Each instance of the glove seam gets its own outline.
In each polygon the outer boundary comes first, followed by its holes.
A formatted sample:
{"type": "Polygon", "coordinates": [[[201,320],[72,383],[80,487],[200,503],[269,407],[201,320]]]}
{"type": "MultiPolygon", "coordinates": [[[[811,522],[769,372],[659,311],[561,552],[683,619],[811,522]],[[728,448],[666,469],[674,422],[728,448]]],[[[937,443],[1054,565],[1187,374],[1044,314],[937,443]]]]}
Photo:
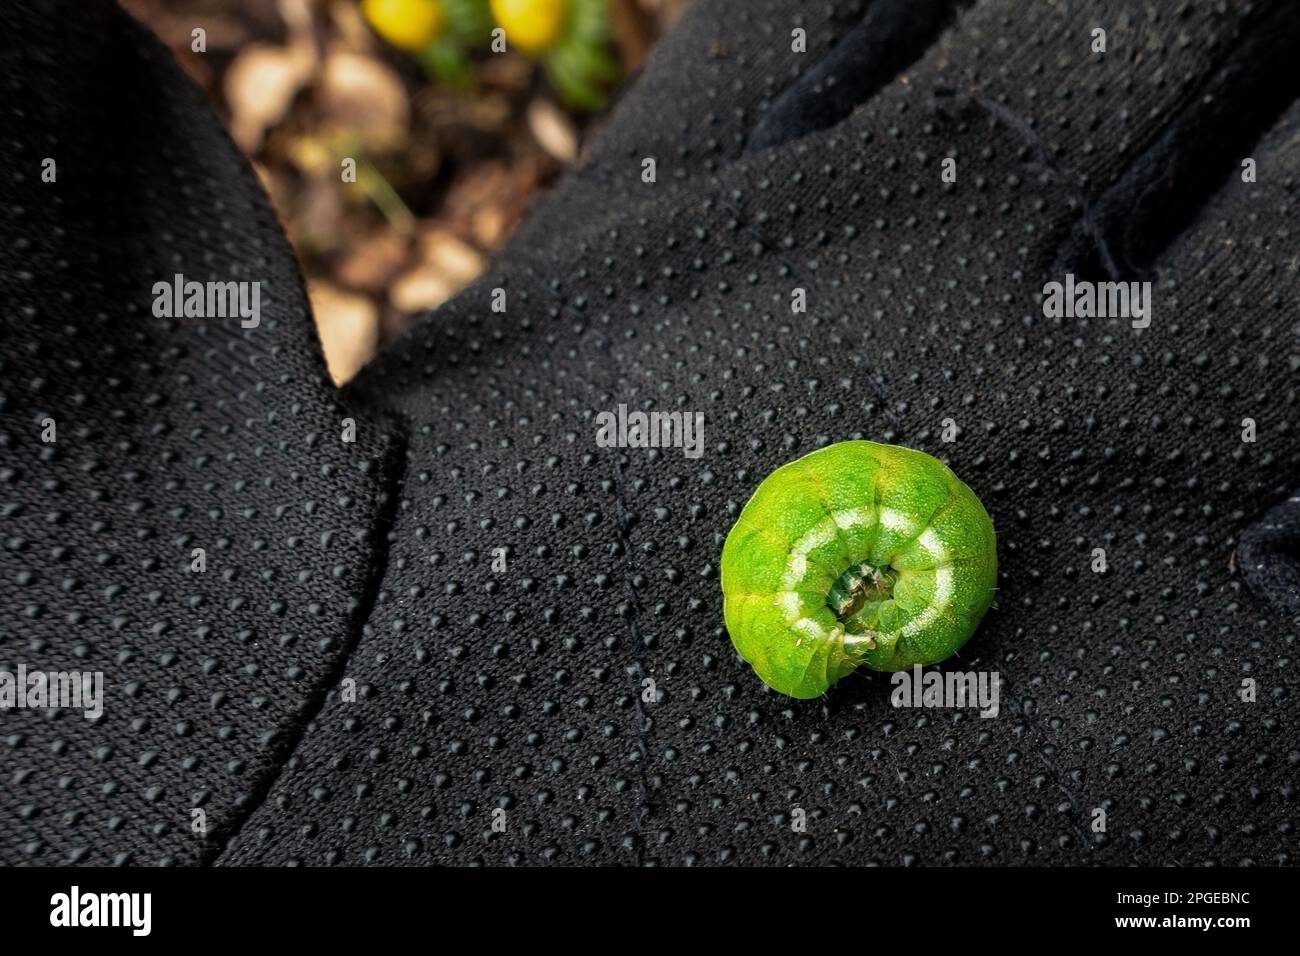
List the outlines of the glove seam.
{"type": "MultiPolygon", "coordinates": [[[[271,798],[288,767],[306,739],[309,730],[322,714],[330,701],[330,693],[342,680],[365,635],[365,630],[374,614],[387,572],[391,549],[389,530],[393,527],[409,467],[409,441],[411,422],[403,413],[393,410],[379,410],[379,414],[388,426],[380,432],[384,447],[378,456],[381,472],[377,479],[376,507],[372,527],[377,537],[368,560],[368,574],[347,627],[343,649],[315,689],[307,698],[298,721],[287,729],[277,732],[277,742],[270,746],[284,755],[278,762],[273,761],[265,776],[250,792],[250,799],[231,814],[231,822],[199,856],[196,862],[200,866],[222,865],[222,860],[233,848],[248,822],[271,798]]],[[[349,408],[340,402],[340,409],[349,408]]]]}

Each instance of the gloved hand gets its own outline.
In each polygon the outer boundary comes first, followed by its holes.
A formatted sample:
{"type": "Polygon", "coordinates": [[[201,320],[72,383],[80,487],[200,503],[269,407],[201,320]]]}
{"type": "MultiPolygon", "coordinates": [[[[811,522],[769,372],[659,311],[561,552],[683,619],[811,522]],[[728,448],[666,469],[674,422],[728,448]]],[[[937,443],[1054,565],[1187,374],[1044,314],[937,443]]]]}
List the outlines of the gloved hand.
{"type": "MultiPolygon", "coordinates": [[[[345,397],[363,441],[340,448],[296,441],[307,428],[277,416],[285,462],[256,468],[233,446],[219,465],[259,514],[234,520],[254,542],[274,533],[256,480],[302,469],[303,452],[358,464],[392,447],[393,475],[372,466],[349,497],[352,514],[369,515],[379,544],[338,561],[356,612],[329,619],[333,643],[308,657],[294,702],[265,715],[265,642],[297,637],[306,591],[283,570],[329,560],[248,547],[233,555],[270,577],[243,648],[204,671],[183,590],[153,598],[179,626],[158,636],[129,619],[130,637],[105,625],[105,597],[86,626],[108,668],[125,646],[150,659],[141,702],[118,700],[117,721],[160,710],[193,723],[179,742],[160,729],[94,728],[146,738],[155,798],[112,793],[130,813],[133,857],[253,862],[492,862],[1277,863],[1292,859],[1291,614],[1274,604],[1285,547],[1235,563],[1233,547],[1293,492],[1300,450],[1286,413],[1298,364],[1293,211],[1300,117],[1290,62],[1300,21],[1285,5],[977,3],[931,44],[952,4],[920,4],[905,18],[894,4],[751,4],[744,17],[703,0],[661,46],[578,174],[555,192],[487,275],[366,370],[345,397]],[[886,676],[855,673],[814,703],[768,692],[732,650],[723,627],[716,567],[723,537],[755,485],[776,466],[825,443],[861,436],[940,455],[984,500],[999,534],[999,603],[950,668],[999,672],[1000,712],[894,710],[886,676]],[[596,414],[619,407],[705,413],[704,451],[597,447],[596,414]],[[1045,307],[1050,283],[1151,281],[1145,314],[1100,316],[1045,307]],[[219,823],[200,841],[185,830],[186,788],[210,783],[220,752],[239,754],[211,807],[219,823]],[[226,726],[187,700],[164,698],[165,667],[183,667],[205,692],[224,679],[226,726]],[[229,680],[242,654],[255,662],[249,685],[229,680]],[[791,51],[793,28],[807,30],[807,53],[791,51]],[[873,63],[915,49],[915,64],[873,63]]],[[[74,473],[75,462],[35,455],[18,490],[42,660],[67,651],[59,623],[76,602],[53,587],[62,560],[100,587],[123,574],[52,553],[62,538],[30,514],[40,467],[74,473]]],[[[21,771],[35,814],[11,814],[28,833],[131,758],[78,763],[61,794],[48,764],[21,771]]],[[[151,460],[159,502],[199,498],[195,463],[151,460]]],[[[80,818],[32,855],[114,845],[80,818]]],[[[79,725],[27,730],[15,754],[97,737],[79,725]]],[[[284,404],[296,369],[239,398],[284,404]]],[[[204,607],[205,636],[231,633],[223,604],[204,607]]],[[[170,399],[156,404],[185,426],[210,413],[170,399]]],[[[143,430],[114,462],[150,456],[154,440],[143,430]]],[[[338,415],[327,395],[312,393],[312,416],[338,415]]],[[[43,357],[48,329],[23,354],[43,357]]]]}

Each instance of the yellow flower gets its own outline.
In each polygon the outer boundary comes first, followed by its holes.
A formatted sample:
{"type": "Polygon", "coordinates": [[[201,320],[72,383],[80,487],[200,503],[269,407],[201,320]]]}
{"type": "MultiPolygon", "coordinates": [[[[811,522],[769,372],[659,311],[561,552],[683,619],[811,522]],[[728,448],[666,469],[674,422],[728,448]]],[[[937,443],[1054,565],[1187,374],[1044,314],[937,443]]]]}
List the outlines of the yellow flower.
{"type": "Polygon", "coordinates": [[[393,46],[413,52],[420,52],[442,33],[445,23],[445,16],[439,0],[362,0],[362,10],[365,18],[376,32],[393,46]]]}
{"type": "Polygon", "coordinates": [[[563,35],[568,19],[568,0],[491,0],[491,9],[497,24],[505,30],[507,44],[528,56],[536,56],[547,50],[563,35]]]}

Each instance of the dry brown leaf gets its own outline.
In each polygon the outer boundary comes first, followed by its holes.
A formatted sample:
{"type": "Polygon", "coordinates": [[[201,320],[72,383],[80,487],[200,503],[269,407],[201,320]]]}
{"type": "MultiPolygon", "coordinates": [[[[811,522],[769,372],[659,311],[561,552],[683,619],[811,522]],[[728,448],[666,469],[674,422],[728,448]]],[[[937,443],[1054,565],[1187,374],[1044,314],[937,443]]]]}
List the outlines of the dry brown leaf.
{"type": "Polygon", "coordinates": [[[296,41],[309,38],[312,28],[312,8],[314,0],[277,0],[276,7],[278,13],[287,26],[292,38],[296,41]]]}
{"type": "Polygon", "coordinates": [[[375,353],[379,336],[379,321],[375,304],[367,297],[347,292],[323,280],[309,281],[308,291],[320,339],[330,374],[336,384],[341,385],[351,379],[375,353]]]}
{"type": "Polygon", "coordinates": [[[319,63],[313,37],[310,0],[278,0],[275,8],[289,31],[286,45],[255,43],[244,44],[224,76],[224,91],[231,114],[231,135],[246,153],[251,153],[259,147],[267,130],[283,119],[297,94],[312,78],[319,63]]]}
{"type": "Polygon", "coordinates": [[[352,288],[371,293],[380,293],[406,261],[408,254],[408,244],[405,237],[390,229],[379,229],[368,234],[351,249],[338,265],[334,273],[337,279],[352,288]]]}
{"type": "Polygon", "coordinates": [[[629,72],[635,71],[642,66],[655,39],[656,31],[653,14],[645,7],[634,0],[611,0],[609,10],[614,40],[620,51],[625,68],[629,72]]]}
{"type": "Polygon", "coordinates": [[[490,56],[478,64],[479,79],[487,86],[511,93],[517,93],[527,91],[532,83],[535,75],[535,67],[529,60],[521,56],[490,56]]]}
{"type": "Polygon", "coordinates": [[[478,277],[486,266],[486,260],[479,252],[444,228],[435,226],[424,229],[421,239],[421,263],[395,280],[391,288],[389,297],[394,307],[406,313],[437,308],[478,277]]]}
{"type": "Polygon", "coordinates": [[[343,204],[343,195],[333,177],[315,177],[307,180],[298,194],[294,212],[288,223],[291,241],[296,248],[311,252],[329,252],[336,248],[346,234],[343,204]]]}
{"type": "Polygon", "coordinates": [[[641,8],[654,15],[660,35],[667,32],[676,22],[680,18],[687,0],[638,0],[638,4],[641,8]]]}
{"type": "Polygon", "coordinates": [[[536,98],[528,105],[527,118],[529,129],[533,136],[546,152],[562,163],[569,164],[576,159],[578,152],[578,133],[571,119],[551,101],[541,98],[536,98]]]}
{"type": "Polygon", "coordinates": [[[349,129],[356,134],[367,148],[381,150],[403,141],[409,122],[410,108],[405,88],[401,80],[394,71],[375,58],[335,48],[327,54],[322,71],[320,90],[322,107],[331,122],[349,129]]]}
{"type": "Polygon", "coordinates": [[[553,169],[553,161],[540,151],[535,151],[535,163],[522,159],[512,164],[494,161],[482,161],[473,165],[456,178],[446,196],[438,217],[457,234],[470,237],[483,249],[496,250],[521,218],[528,203],[535,194],[547,171],[553,169]]]}
{"type": "Polygon", "coordinates": [[[298,92],[313,74],[316,64],[314,50],[309,43],[295,42],[288,46],[265,44],[252,44],[244,48],[234,60],[225,76],[224,87],[231,114],[231,135],[244,152],[252,153],[259,147],[267,129],[283,118],[298,92]]]}
{"type": "Polygon", "coordinates": [[[436,86],[425,86],[413,93],[413,108],[427,124],[442,130],[466,125],[478,131],[499,134],[500,128],[511,120],[513,107],[509,99],[500,93],[489,92],[471,96],[460,90],[436,86]]]}
{"type": "Polygon", "coordinates": [[[502,245],[506,237],[512,220],[508,217],[506,211],[498,205],[480,207],[471,213],[469,225],[474,239],[482,246],[489,249],[496,249],[502,245]]]}
{"type": "Polygon", "coordinates": [[[371,29],[366,23],[357,0],[335,0],[328,7],[329,18],[343,42],[348,48],[357,52],[370,54],[378,51],[381,46],[371,29]]]}

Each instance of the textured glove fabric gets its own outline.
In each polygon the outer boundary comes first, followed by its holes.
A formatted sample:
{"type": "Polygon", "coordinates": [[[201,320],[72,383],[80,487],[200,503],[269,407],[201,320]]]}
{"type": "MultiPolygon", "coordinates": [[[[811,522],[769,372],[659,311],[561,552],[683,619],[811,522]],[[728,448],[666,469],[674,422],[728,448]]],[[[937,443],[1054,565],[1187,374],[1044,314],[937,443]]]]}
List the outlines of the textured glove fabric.
{"type": "Polygon", "coordinates": [[[343,444],[344,412],[327,377],[296,263],[257,181],[196,90],[153,36],[108,4],[6,6],[0,123],[12,172],[0,183],[0,324],[0,555],[0,672],[103,673],[102,717],[87,720],[80,711],[19,708],[0,710],[0,861],[7,863],[196,863],[215,853],[223,831],[258,803],[359,634],[368,582],[382,569],[381,528],[392,461],[383,432],[373,424],[343,444]],[[156,317],[153,288],[178,274],[191,281],[260,281],[260,324],[245,329],[240,318],[156,317]]]}
{"type": "Polygon", "coordinates": [[[489,274],[374,362],[337,401],[328,390],[288,250],[235,153],[157,47],[111,13],[115,92],[43,22],[15,23],[32,63],[6,69],[5,139],[21,146],[25,181],[5,184],[5,287],[2,660],[106,672],[104,718],[4,713],[1,859],[251,863],[1281,864],[1295,861],[1295,606],[1243,566],[1253,529],[1292,495],[1300,465],[1294,414],[1300,355],[1295,218],[1300,162],[1296,12],[1287,4],[981,1],[931,13],[949,28],[886,14],[892,3],[697,2],[660,46],[580,168],[545,201],[489,274]],[[999,602],[949,669],[998,672],[1001,711],[894,709],[887,675],[855,673],[818,701],[795,702],[768,691],[733,651],[723,626],[717,556],[735,516],[764,475],[803,452],[850,437],[896,442],[941,456],[982,498],[999,533],[999,602]],[[290,286],[257,329],[151,318],[147,288],[177,271],[290,286]],[[597,414],[620,406],[705,414],[704,452],[597,446],[597,414]],[[1150,280],[1149,318],[1051,314],[1043,290],[1073,269],[1079,280],[1150,280]],[[826,84],[875,50],[916,55],[862,86],[826,84]],[[35,111],[44,72],[86,71],[84,95],[35,111]],[[124,111],[128,88],[173,119],[109,128],[90,117],[124,111]],[[211,540],[207,575],[189,572],[190,549],[211,540]],[[37,179],[44,155],[62,159],[57,186],[37,179]],[[40,442],[44,418],[66,421],[54,446],[40,442]],[[342,417],[355,418],[357,443],[337,441],[342,417]],[[78,149],[96,179],[76,185],[78,149]],[[191,829],[196,807],[208,807],[208,832],[191,829]]]}

